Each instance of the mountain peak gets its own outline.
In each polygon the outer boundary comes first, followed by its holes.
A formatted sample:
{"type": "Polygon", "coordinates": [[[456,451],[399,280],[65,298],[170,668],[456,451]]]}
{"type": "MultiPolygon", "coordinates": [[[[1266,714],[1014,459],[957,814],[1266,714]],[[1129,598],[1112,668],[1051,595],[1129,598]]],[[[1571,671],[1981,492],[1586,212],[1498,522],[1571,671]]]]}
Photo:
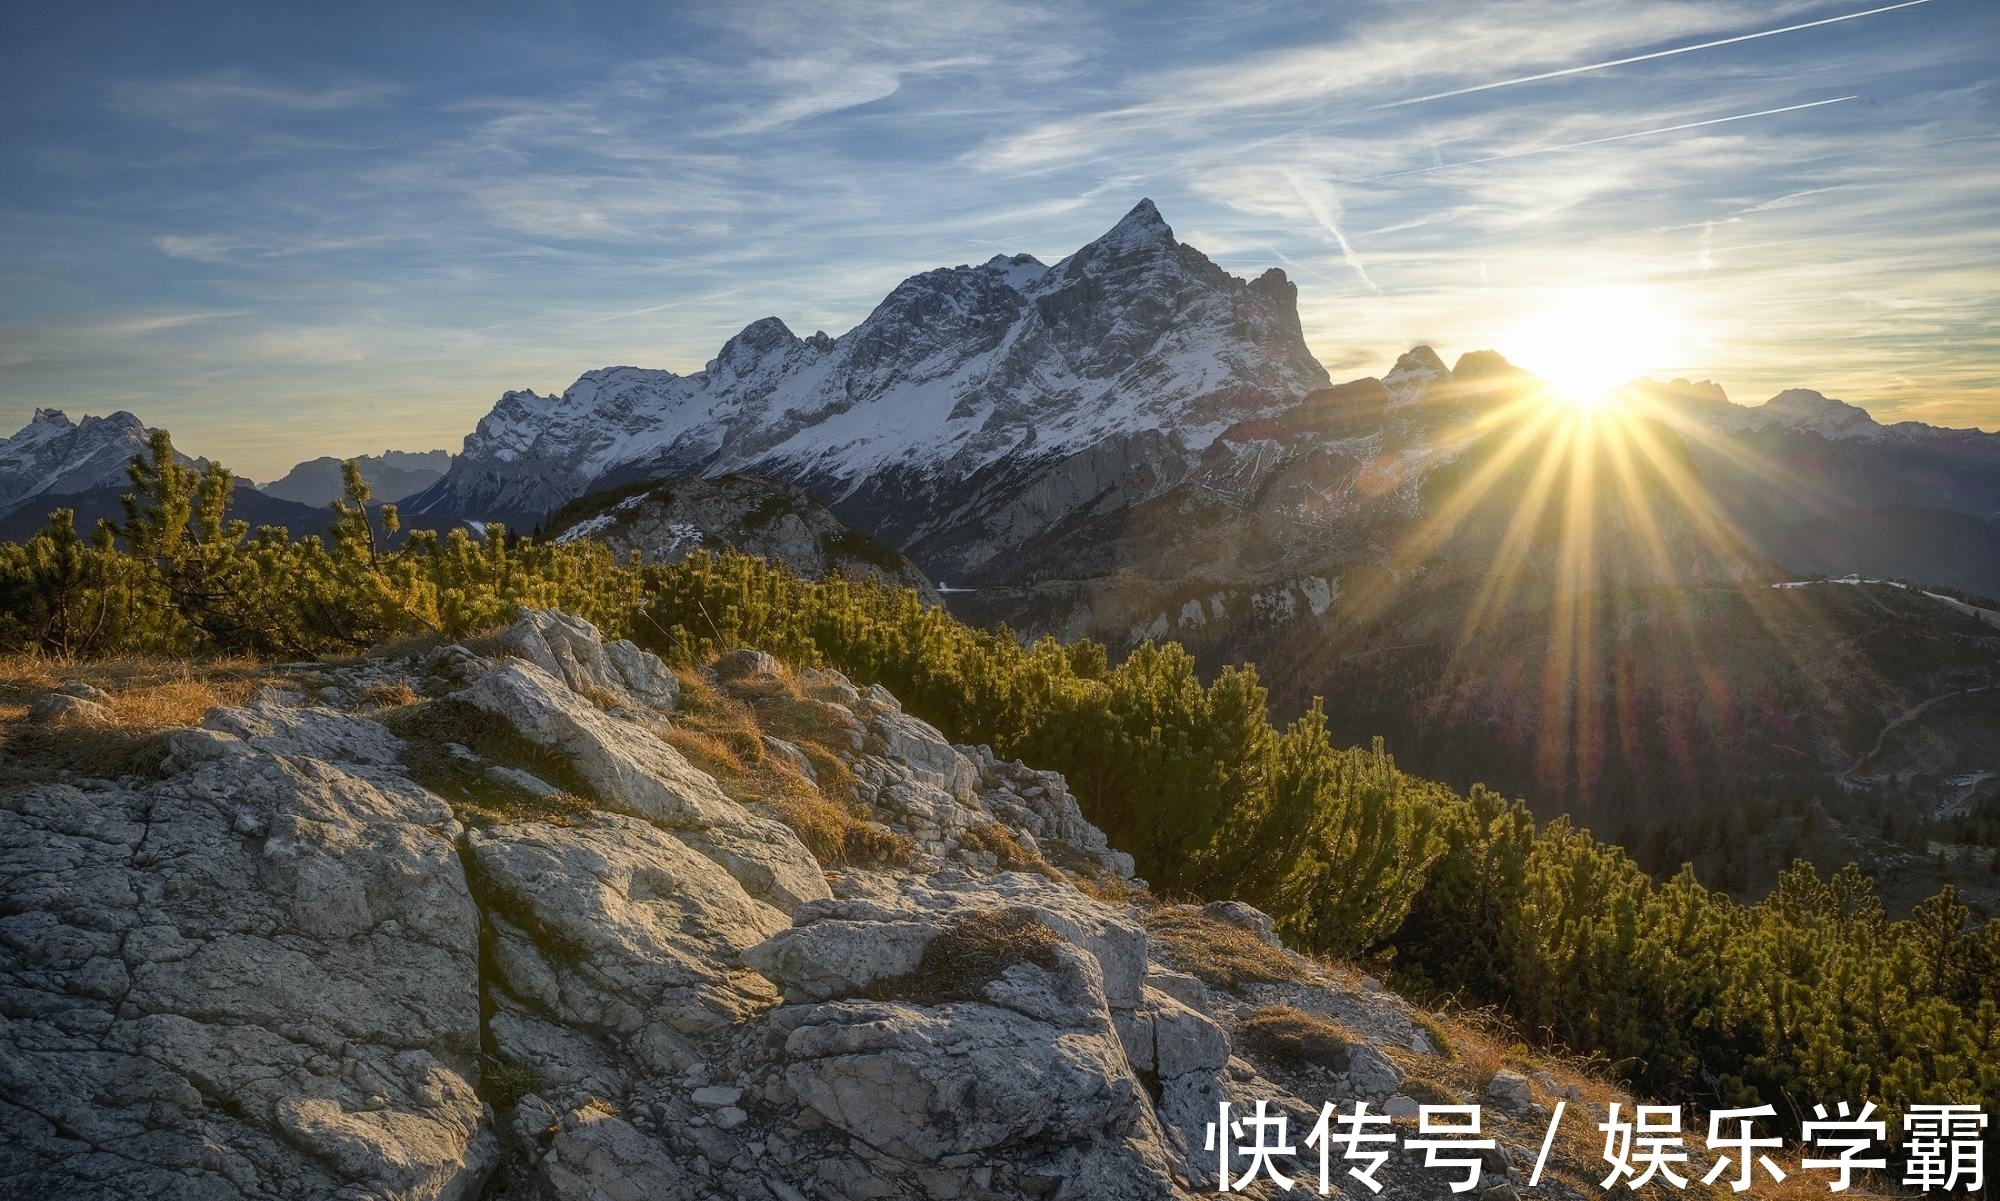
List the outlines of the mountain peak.
{"type": "Polygon", "coordinates": [[[1492,350],[1476,350],[1463,353],[1450,372],[1455,380],[1475,380],[1520,374],[1520,369],[1507,360],[1500,352],[1492,350]]]}
{"type": "Polygon", "coordinates": [[[1828,397],[1815,390],[1795,388],[1782,391],[1765,402],[1759,411],[1795,428],[1814,430],[1828,435],[1864,433],[1881,427],[1863,407],[1828,397]]]}
{"type": "Polygon", "coordinates": [[[1429,344],[1419,344],[1401,355],[1393,366],[1391,374],[1398,372],[1413,372],[1420,371],[1439,376],[1448,374],[1448,370],[1442,359],[1429,344]]]}
{"type": "Polygon", "coordinates": [[[37,407],[28,425],[22,432],[34,427],[43,426],[62,428],[73,428],[74,424],[62,409],[50,409],[37,407]]]}
{"type": "Polygon", "coordinates": [[[1382,382],[1389,393],[1391,406],[1405,404],[1418,399],[1433,382],[1449,378],[1449,371],[1439,355],[1427,344],[1419,344],[1400,356],[1390,371],[1382,377],[1382,382]]]}
{"type": "Polygon", "coordinates": [[[776,350],[800,342],[797,337],[781,319],[775,316],[768,316],[752,322],[725,343],[715,360],[709,366],[725,365],[738,372],[748,370],[764,356],[776,350]]]}
{"type": "Polygon", "coordinates": [[[1149,245],[1172,245],[1174,240],[1171,227],[1167,224],[1154,203],[1150,199],[1142,198],[1123,218],[1092,245],[1105,247],[1132,248],[1149,245]]]}

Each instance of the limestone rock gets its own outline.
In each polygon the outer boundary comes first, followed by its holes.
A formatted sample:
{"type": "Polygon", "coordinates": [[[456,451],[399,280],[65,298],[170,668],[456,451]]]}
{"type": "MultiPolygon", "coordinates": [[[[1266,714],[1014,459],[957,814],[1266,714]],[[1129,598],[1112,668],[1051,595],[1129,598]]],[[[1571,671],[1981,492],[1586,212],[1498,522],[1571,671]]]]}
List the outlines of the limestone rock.
{"type": "Polygon", "coordinates": [[[816,861],[787,826],[752,815],[724,794],[713,778],[695,768],[679,752],[642,727],[598,710],[557,678],[528,663],[514,661],[488,673],[458,696],[508,723],[528,742],[562,756],[590,787],[593,797],[607,808],[663,825],[721,864],[756,897],[788,911],[808,901],[831,896],[816,861]]]}
{"type": "Polygon", "coordinates": [[[1509,1070],[1500,1070],[1488,1085],[1488,1096],[1504,1108],[1516,1112],[1525,1111],[1534,1104],[1530,1083],[1522,1074],[1509,1070]]]}
{"type": "MultiPolygon", "coordinates": [[[[883,690],[743,651],[718,664],[717,687],[785,675],[816,706],[814,738],[853,770],[855,817],[908,837],[915,851],[826,874],[790,828],[735,800],[659,734],[675,689],[661,661],[563,614],[529,612],[503,636],[508,658],[451,646],[410,658],[288,665],[288,684],[168,736],[161,780],[33,786],[0,799],[0,1179],[35,1196],[536,1201],[891,1198],[1187,1198],[1216,1185],[1202,1138],[1220,1103],[1265,1096],[1305,1114],[1290,1068],[1233,1045],[1232,1030],[1263,1006],[1288,1005],[1351,1030],[1345,1073],[1307,1082],[1414,1113],[1384,1046],[1422,1047],[1411,1010],[1394,994],[1296,957],[1297,981],[1214,985],[1155,960],[1138,907],[1087,894],[1062,872],[1129,880],[1132,865],[1088,822],[1062,777],[950,742],[883,690]],[[358,712],[411,692],[476,708],[552,759],[545,780],[493,747],[413,746],[358,712]],[[468,806],[469,831],[410,772],[439,770],[446,791],[498,785],[505,800],[468,806]]],[[[767,757],[810,783],[819,754],[767,735],[767,757]]],[[[1268,916],[1234,901],[1207,911],[1279,946],[1268,916]]],[[[1521,1093],[1502,1074],[1492,1098],[1510,1108],[1521,1093]]],[[[1399,1195],[1432,1195],[1411,1175],[1399,1195]]]]}
{"type": "Polygon", "coordinates": [[[1240,901],[1216,901],[1205,905],[1204,910],[1209,916],[1249,931],[1268,945],[1281,948],[1282,942],[1275,933],[1273,919],[1254,907],[1240,901]]]}
{"type": "Polygon", "coordinates": [[[551,610],[528,610],[500,636],[501,645],[509,652],[533,663],[581,694],[605,697],[624,707],[673,708],[679,692],[679,681],[660,659],[625,640],[605,641],[595,627],[581,618],[551,610]]]}
{"type": "Polygon", "coordinates": [[[177,774],[136,790],[114,784],[33,787],[0,800],[1,994],[8,998],[0,1056],[0,1177],[25,1194],[69,1197],[334,1195],[459,1199],[478,1194],[498,1146],[474,1089],[480,1040],[476,912],[451,842],[458,827],[437,797],[321,754],[382,744],[386,731],[343,726],[349,738],[317,739],[317,716],[223,710],[210,729],[176,736],[177,774]]]}
{"type": "Polygon", "coordinates": [[[83,681],[73,680],[58,685],[53,691],[60,694],[100,704],[108,704],[112,699],[111,694],[102,689],[83,681]]]}
{"type": "Polygon", "coordinates": [[[1166,1152],[1139,1088],[1107,1034],[1070,1031],[994,1006],[970,1002],[927,1009],[891,1003],[840,1002],[812,1008],[786,1040],[787,1082],[802,1100],[833,1125],[887,1155],[918,1163],[966,1153],[992,1154],[1032,1144],[1068,1149],[1067,1159],[1085,1161],[1107,1191],[1071,1191],[1074,1196],[1153,1198],[1169,1193],[1166,1152]]]}
{"type": "Polygon", "coordinates": [[[95,700],[58,691],[44,694],[30,703],[26,715],[32,720],[40,722],[71,721],[96,725],[109,725],[115,718],[108,706],[95,700]]]}

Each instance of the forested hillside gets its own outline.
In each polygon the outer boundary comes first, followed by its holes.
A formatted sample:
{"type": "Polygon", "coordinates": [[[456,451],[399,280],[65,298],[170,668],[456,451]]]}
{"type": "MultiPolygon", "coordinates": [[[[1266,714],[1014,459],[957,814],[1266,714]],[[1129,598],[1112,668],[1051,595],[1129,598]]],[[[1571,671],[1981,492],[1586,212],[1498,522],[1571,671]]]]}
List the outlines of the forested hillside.
{"type": "Polygon", "coordinates": [[[807,581],[748,556],[699,554],[668,566],[623,564],[595,544],[419,534],[386,551],[368,514],[366,486],[352,469],[326,541],[232,520],[228,471],[179,465],[163,434],[135,467],[126,519],[85,535],[62,513],[27,543],[0,546],[0,648],[59,656],[247,654],[272,657],[339,656],[397,637],[463,637],[508,621],[524,604],[568,610],[683,665],[728,649],[754,646],[796,665],[833,665],[862,685],[880,682],[950,737],[1065,774],[1088,815],[1163,893],[1246,900],[1272,914],[1295,947],[1384,963],[1406,990],[1496,1003],[1537,1039],[1600,1057],[1641,1090],[1708,1103],[1773,1102],[1788,1116],[1821,1101],[1967,1101],[2000,1106],[2000,921],[1975,930],[1949,890],[1893,922],[1861,873],[1793,868],[1765,901],[1744,906],[1682,874],[1659,884],[1625,853],[1560,820],[1539,827],[1524,804],[1475,786],[1463,792],[1400,772],[1382,746],[1336,747],[1318,706],[1282,729],[1272,726],[1255,668],[1228,669],[1206,684],[1179,645],[1144,645],[1115,666],[1095,642],[1021,644],[1008,631],[981,631],[880,582],[807,581]]]}

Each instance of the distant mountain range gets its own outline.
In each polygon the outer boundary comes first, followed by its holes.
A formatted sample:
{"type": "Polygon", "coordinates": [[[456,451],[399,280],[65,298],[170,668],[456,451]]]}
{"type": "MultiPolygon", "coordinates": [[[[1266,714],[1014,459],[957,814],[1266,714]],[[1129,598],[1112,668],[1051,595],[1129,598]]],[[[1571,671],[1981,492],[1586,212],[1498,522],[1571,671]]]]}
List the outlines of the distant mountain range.
{"type": "MultiPolygon", "coordinates": [[[[1137,516],[1179,496],[1199,510],[1213,497],[1257,498],[1256,534],[1283,544],[1262,558],[1232,551],[1236,583],[1280,582],[1304,561],[1388,552],[1400,527],[1421,523],[1431,478],[1492,430],[1482,420],[1533,383],[1494,352],[1473,352],[1449,368],[1427,347],[1416,348],[1382,376],[1334,386],[1303,341],[1293,284],[1277,269],[1246,283],[1175,238],[1156,207],[1143,201],[1103,236],[1050,267],[1025,254],[926,272],[904,281],[859,326],[840,337],[798,337],[775,317],[753,322],[693,375],[622,366],[588,373],[559,396],[509,392],[480,423],[445,476],[403,505],[418,524],[474,519],[531,528],[565,500],[644,478],[733,473],[771,476],[805,487],[851,524],[902,550],[935,576],[989,589],[1148,568],[1156,550],[1127,547],[1137,516]]],[[[1907,574],[1977,591],[2000,591],[2000,563],[1988,554],[2000,509],[2000,435],[1873,420],[1863,409],[1804,390],[1785,391],[1758,408],[1732,404],[1714,384],[1678,381],[1634,390],[1716,519],[1742,533],[1739,563],[1704,570],[1907,574]]],[[[1103,622],[1043,613],[1039,624],[1107,633],[1103,622]]]]}
{"type": "MultiPolygon", "coordinates": [[[[152,431],[134,414],[122,410],[105,417],[86,416],[78,423],[59,410],[37,409],[28,425],[9,438],[0,439],[0,540],[18,540],[41,528],[52,508],[68,508],[76,513],[78,528],[88,530],[101,517],[119,518],[123,512],[120,498],[131,489],[127,467],[134,456],[144,454],[152,431]]],[[[341,460],[328,456],[301,463],[280,480],[260,486],[238,476],[233,511],[253,525],[283,525],[295,533],[318,533],[328,522],[327,504],[341,494],[341,460]]],[[[451,455],[443,450],[416,453],[393,451],[359,458],[362,473],[373,489],[375,503],[394,502],[437,481],[450,465],[451,455]]],[[[182,462],[199,465],[207,461],[180,454],[182,462]]]]}
{"type": "MultiPolygon", "coordinates": [[[[443,450],[412,452],[389,450],[380,455],[363,455],[355,459],[376,503],[396,503],[439,480],[451,466],[452,454],[443,450]]],[[[333,456],[324,456],[295,465],[283,478],[258,486],[258,490],[271,497],[322,507],[343,494],[342,460],[333,456]]]]}
{"type": "MultiPolygon", "coordinates": [[[[1131,545],[1142,514],[1224,500],[1241,514],[1227,565],[1236,584],[1269,584],[1355,556],[1385,563],[1465,452],[1496,433],[1487,418],[1533,383],[1494,352],[1472,352],[1451,366],[1419,346],[1381,376],[1333,385],[1304,342],[1293,284],[1276,268],[1246,283],[1179,241],[1150,201],[1142,201],[1104,235],[1050,267],[1023,253],[910,277],[846,335],[797,337],[774,316],[750,324],[691,376],[624,366],[589,372],[559,396],[507,392],[467,438],[462,454],[389,452],[360,460],[378,501],[400,501],[408,522],[439,526],[470,520],[532,530],[563,503],[603,488],[652,478],[750,473],[794,482],[937,577],[996,589],[1158,568],[1164,552],[1178,578],[1201,563],[1184,548],[1131,545]]],[[[1703,562],[1702,571],[1904,575],[1981,592],[2000,591],[2000,435],[1873,420],[1864,409],[1799,388],[1751,408],[1732,403],[1714,383],[1638,384],[1633,393],[1715,518],[1742,535],[1738,563],[1703,562]]],[[[144,444],[145,426],[130,412],[76,422],[41,409],[25,429],[0,443],[0,516],[54,497],[124,486],[124,462],[144,444]]],[[[339,461],[322,456],[257,489],[271,499],[321,507],[339,491],[339,461]]],[[[1052,624],[1079,629],[1075,612],[1052,624]]]]}
{"type": "Polygon", "coordinates": [[[124,485],[129,480],[125,469],[134,455],[145,452],[149,429],[131,412],[119,411],[105,417],[85,416],[79,425],[60,410],[37,408],[28,424],[10,438],[0,439],[0,513],[7,513],[43,498],[86,492],[98,488],[124,485]]]}
{"type": "Polygon", "coordinates": [[[1330,381],[1303,341],[1293,285],[1276,269],[1246,284],[1177,240],[1151,202],[1142,202],[1100,238],[1050,267],[1025,254],[926,272],[902,282],[861,324],[836,340],[820,332],[801,339],[773,316],[750,324],[693,376],[623,366],[589,373],[560,396],[508,392],[469,437],[451,473],[404,506],[412,520],[476,517],[528,527],[564,500],[596,488],[662,475],[758,474],[793,481],[827,502],[848,522],[904,550],[929,570],[953,578],[1002,571],[1009,552],[1085,511],[1136,503],[1181,479],[1220,431],[1247,419],[1275,416],[1330,381]]]}

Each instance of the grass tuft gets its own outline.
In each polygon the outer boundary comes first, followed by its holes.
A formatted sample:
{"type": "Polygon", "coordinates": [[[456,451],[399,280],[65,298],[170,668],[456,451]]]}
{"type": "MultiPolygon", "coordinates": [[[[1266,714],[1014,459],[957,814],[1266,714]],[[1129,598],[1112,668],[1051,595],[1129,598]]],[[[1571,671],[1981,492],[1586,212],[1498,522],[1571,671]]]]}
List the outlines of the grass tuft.
{"type": "Polygon", "coordinates": [[[986,822],[968,827],[957,836],[961,847],[994,855],[1001,870],[1033,872],[1052,880],[1063,881],[1066,877],[1037,852],[1024,845],[1011,829],[997,822],[986,822]]]}
{"type": "Polygon", "coordinates": [[[1212,987],[1233,988],[1248,984],[1298,982],[1307,975],[1293,959],[1239,926],[1210,917],[1196,906],[1159,905],[1143,913],[1150,940],[1170,967],[1196,976],[1212,987]]]}
{"type": "Polygon", "coordinates": [[[878,823],[855,799],[854,776],[839,752],[848,742],[851,718],[844,711],[806,694],[788,669],[776,675],[743,676],[715,683],[698,672],[681,672],[682,690],[674,719],[656,726],[656,733],[716,779],[728,795],[742,803],[762,806],[791,827],[823,866],[905,866],[914,860],[918,849],[912,840],[878,823]],[[816,783],[766,751],[764,736],[781,738],[798,747],[812,767],[816,783]]]}
{"type": "Polygon", "coordinates": [[[536,820],[564,824],[593,809],[585,783],[565,758],[529,742],[506,723],[462,700],[447,697],[404,706],[376,715],[379,721],[408,744],[402,760],[413,778],[452,803],[461,822],[477,827],[536,820]],[[562,791],[553,796],[542,796],[486,777],[483,764],[469,763],[449,750],[455,742],[483,760],[526,772],[562,791]]]}
{"type": "Polygon", "coordinates": [[[1268,1059],[1280,1065],[1311,1064],[1337,1073],[1347,1071],[1350,1065],[1349,1048],[1361,1038],[1340,1024],[1304,1012],[1288,1005],[1271,1005],[1254,1010],[1237,1028],[1237,1039],[1254,1057],[1268,1059]]]}
{"type": "Polygon", "coordinates": [[[1024,907],[967,912],[954,919],[926,948],[916,969],[904,975],[877,981],[869,993],[877,999],[906,1001],[927,1005],[980,998],[985,988],[1017,963],[1031,963],[1050,971],[1057,969],[1059,936],[1024,907]]]}

